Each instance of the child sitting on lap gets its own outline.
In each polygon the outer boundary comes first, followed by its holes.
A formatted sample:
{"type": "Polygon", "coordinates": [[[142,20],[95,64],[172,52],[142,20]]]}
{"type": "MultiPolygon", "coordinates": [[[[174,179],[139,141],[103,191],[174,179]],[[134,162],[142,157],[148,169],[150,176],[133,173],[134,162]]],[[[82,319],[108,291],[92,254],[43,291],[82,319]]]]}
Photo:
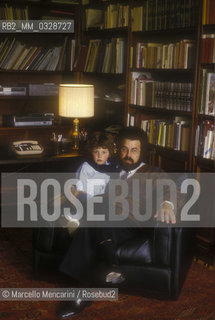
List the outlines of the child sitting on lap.
{"type": "MultiPolygon", "coordinates": [[[[75,187],[72,188],[72,193],[76,196],[86,195],[87,197],[91,197],[103,194],[107,185],[110,179],[111,172],[118,172],[118,167],[114,159],[114,152],[115,146],[114,141],[112,135],[108,134],[109,133],[95,132],[89,141],[89,145],[88,149],[89,153],[89,159],[83,163],[80,167],[77,172],[77,177],[78,181],[75,187]]],[[[74,219],[73,220],[69,214],[66,218],[70,221],[67,226],[71,234],[78,226],[79,221],[74,219]],[[75,225],[74,221],[77,221],[77,226],[75,225]]]]}

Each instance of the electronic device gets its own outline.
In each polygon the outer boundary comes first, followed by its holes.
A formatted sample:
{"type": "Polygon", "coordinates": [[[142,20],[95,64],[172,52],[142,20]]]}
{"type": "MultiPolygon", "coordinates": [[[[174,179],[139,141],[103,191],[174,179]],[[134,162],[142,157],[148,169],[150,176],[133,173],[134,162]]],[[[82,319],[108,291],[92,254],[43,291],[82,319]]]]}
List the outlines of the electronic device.
{"type": "Polygon", "coordinates": [[[24,140],[22,141],[16,141],[12,143],[12,150],[18,155],[33,155],[40,154],[42,153],[44,149],[43,147],[39,145],[38,141],[34,140],[24,140]]]}
{"type": "Polygon", "coordinates": [[[27,93],[27,87],[25,86],[1,86],[0,84],[0,95],[13,96],[25,96],[27,93]]]}
{"type": "Polygon", "coordinates": [[[59,86],[58,84],[50,83],[46,83],[42,84],[29,84],[29,96],[58,96],[59,92],[59,86]]]}
{"type": "Polygon", "coordinates": [[[39,114],[19,115],[3,115],[3,125],[6,126],[14,127],[29,126],[51,126],[53,123],[54,115],[50,113],[46,113],[48,114],[39,114]]]}

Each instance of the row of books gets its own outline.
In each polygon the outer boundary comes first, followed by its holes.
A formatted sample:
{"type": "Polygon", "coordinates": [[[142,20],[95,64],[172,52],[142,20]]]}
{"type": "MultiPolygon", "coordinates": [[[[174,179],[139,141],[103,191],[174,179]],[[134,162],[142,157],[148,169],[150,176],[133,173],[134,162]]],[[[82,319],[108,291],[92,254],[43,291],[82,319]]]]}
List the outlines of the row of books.
{"type": "Polygon", "coordinates": [[[72,70],[73,68],[75,53],[75,40],[70,40],[67,36],[57,41],[55,39],[55,45],[51,44],[48,45],[38,46],[26,44],[20,41],[15,38],[6,38],[0,42],[0,69],[9,70],[35,70],[37,71],[42,70],[51,71],[72,70]]]}
{"type": "Polygon", "coordinates": [[[200,62],[203,63],[215,63],[215,33],[211,34],[204,34],[202,35],[201,44],[201,58],[200,62]]]}
{"type": "Polygon", "coordinates": [[[185,40],[178,41],[174,43],[164,43],[138,42],[131,50],[131,63],[137,68],[174,69],[190,69],[193,67],[195,59],[195,42],[191,40],[187,40],[183,39],[185,40]]]}
{"type": "Polygon", "coordinates": [[[107,73],[123,73],[124,69],[124,39],[120,38],[114,38],[107,40],[89,40],[89,46],[82,46],[77,60],[76,69],[78,71],[90,72],[107,73]]]}
{"type": "Polygon", "coordinates": [[[173,110],[191,112],[192,108],[193,94],[193,83],[189,82],[171,82],[155,81],[154,103],[154,107],[156,108],[160,108],[169,110],[173,110]]]}
{"type": "Polygon", "coordinates": [[[192,108],[193,88],[193,84],[190,82],[175,82],[157,81],[153,81],[150,75],[151,74],[132,72],[131,83],[131,94],[130,103],[134,105],[170,110],[185,111],[190,112],[192,108]]]}
{"type": "Polygon", "coordinates": [[[145,115],[141,114],[129,114],[128,121],[128,126],[135,126],[140,127],[147,133],[148,137],[148,142],[155,145],[169,148],[180,151],[189,151],[190,122],[186,120],[181,120],[179,116],[172,120],[166,119],[145,119],[145,115]]]}
{"type": "Polygon", "coordinates": [[[128,27],[129,7],[128,5],[115,4],[111,4],[107,6],[105,10],[89,8],[85,10],[85,27],[87,31],[90,28],[109,29],[113,28],[117,28],[128,27]]]}
{"type": "Polygon", "coordinates": [[[200,122],[197,126],[196,130],[195,145],[195,156],[198,156],[209,159],[215,159],[215,125],[214,121],[206,120],[200,122]]]}
{"type": "Polygon", "coordinates": [[[28,20],[29,18],[28,12],[28,8],[27,6],[15,7],[11,5],[5,4],[4,6],[0,6],[0,20],[28,20]]]}
{"type": "Polygon", "coordinates": [[[211,24],[215,24],[215,1],[213,0],[203,0],[202,20],[202,24],[205,25],[211,24]]]}
{"type": "Polygon", "coordinates": [[[188,1],[180,0],[144,0],[142,5],[132,8],[131,15],[132,19],[131,24],[132,31],[146,31],[163,30],[177,28],[192,27],[197,25],[197,8],[198,2],[194,0],[186,0],[188,1]]]}
{"type": "Polygon", "coordinates": [[[210,115],[215,116],[215,73],[207,69],[202,69],[200,75],[199,104],[199,113],[202,114],[210,115]]]}

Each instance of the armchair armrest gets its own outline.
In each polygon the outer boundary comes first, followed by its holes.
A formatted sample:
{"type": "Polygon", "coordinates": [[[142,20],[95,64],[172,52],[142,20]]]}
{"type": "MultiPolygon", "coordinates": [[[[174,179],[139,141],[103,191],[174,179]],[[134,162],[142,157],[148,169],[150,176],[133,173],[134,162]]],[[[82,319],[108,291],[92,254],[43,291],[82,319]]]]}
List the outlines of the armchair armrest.
{"type": "Polygon", "coordinates": [[[162,267],[165,267],[170,265],[171,259],[171,255],[172,251],[171,249],[173,245],[173,228],[171,227],[159,227],[159,225],[157,225],[154,229],[153,237],[152,242],[152,262],[154,265],[158,265],[162,267]]]}

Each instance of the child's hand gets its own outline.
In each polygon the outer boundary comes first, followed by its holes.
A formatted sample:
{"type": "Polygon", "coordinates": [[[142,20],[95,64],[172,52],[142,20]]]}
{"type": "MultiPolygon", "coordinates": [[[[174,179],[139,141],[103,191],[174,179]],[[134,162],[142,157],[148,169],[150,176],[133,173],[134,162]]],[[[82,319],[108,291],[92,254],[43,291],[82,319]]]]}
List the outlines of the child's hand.
{"type": "Polygon", "coordinates": [[[77,197],[81,194],[85,194],[85,192],[78,190],[77,190],[75,186],[72,186],[71,189],[71,193],[76,197],[77,197]]]}

